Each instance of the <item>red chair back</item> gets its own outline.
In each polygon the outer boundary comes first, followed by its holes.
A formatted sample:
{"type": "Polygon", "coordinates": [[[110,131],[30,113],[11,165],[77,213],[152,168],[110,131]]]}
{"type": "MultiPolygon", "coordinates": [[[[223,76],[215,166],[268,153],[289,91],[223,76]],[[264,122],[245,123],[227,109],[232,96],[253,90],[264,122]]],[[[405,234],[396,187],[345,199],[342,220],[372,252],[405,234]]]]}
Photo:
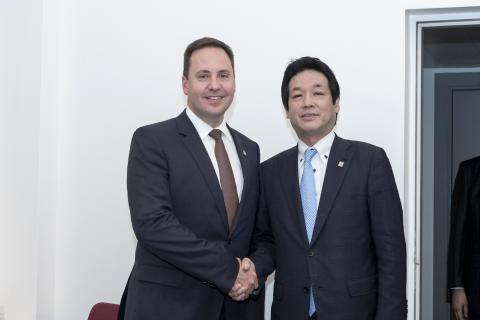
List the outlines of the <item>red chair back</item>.
{"type": "Polygon", "coordinates": [[[119,308],[119,304],[114,304],[101,302],[96,304],[95,304],[92,308],[88,317],[88,320],[117,320],[118,316],[119,308]]]}

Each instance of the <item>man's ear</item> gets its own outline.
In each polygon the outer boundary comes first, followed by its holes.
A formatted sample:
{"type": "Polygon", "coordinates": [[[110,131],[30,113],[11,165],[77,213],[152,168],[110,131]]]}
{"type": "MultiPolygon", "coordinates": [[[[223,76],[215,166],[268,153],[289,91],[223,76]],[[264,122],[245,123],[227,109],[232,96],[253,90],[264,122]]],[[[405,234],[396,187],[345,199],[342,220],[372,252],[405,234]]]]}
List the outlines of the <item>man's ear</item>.
{"type": "Polygon", "coordinates": [[[189,91],[189,81],[187,77],[183,76],[182,77],[182,88],[185,95],[188,95],[189,91]]]}
{"type": "Polygon", "coordinates": [[[334,104],[334,107],[337,114],[338,114],[338,113],[340,109],[340,98],[337,98],[334,104]]]}

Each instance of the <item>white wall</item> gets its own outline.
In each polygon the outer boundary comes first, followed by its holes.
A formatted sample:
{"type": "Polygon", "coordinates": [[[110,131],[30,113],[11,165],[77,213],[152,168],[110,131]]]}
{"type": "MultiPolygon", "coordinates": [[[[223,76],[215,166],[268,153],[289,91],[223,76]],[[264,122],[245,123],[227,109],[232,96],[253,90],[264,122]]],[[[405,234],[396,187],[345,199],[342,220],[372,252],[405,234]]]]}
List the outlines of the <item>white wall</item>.
{"type": "Polygon", "coordinates": [[[0,308],[8,319],[33,319],[35,315],[36,283],[37,270],[36,265],[36,213],[38,166],[39,101],[40,93],[40,66],[42,15],[42,1],[35,0],[13,1],[5,0],[0,2],[0,308]]]}
{"type": "Polygon", "coordinates": [[[477,5],[478,1],[456,0],[413,0],[395,3],[388,1],[263,1],[208,1],[28,0],[1,0],[0,55],[0,111],[1,149],[0,208],[0,305],[4,304],[7,319],[86,319],[90,307],[97,301],[118,302],[133,261],[135,241],[130,224],[125,185],[126,164],[131,134],[136,127],[172,117],[182,110],[184,99],[181,89],[182,53],[188,43],[201,36],[213,36],[230,43],[236,55],[237,93],[229,123],[259,142],[263,160],[295,144],[295,139],[283,114],[280,96],[280,84],[284,69],[290,59],[306,55],[318,56],[329,64],[336,73],[342,89],[340,119],[337,132],[343,137],[367,141],[385,148],[392,164],[402,198],[404,183],[405,87],[405,9],[477,5]]]}

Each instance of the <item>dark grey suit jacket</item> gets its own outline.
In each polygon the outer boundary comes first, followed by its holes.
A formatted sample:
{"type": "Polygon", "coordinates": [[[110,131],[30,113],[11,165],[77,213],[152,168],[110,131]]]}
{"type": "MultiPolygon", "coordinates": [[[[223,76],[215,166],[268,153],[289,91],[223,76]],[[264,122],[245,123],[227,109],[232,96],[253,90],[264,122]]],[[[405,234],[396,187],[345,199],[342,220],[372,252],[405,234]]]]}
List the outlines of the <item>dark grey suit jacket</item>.
{"type": "Polygon", "coordinates": [[[340,320],[406,320],[406,254],[401,205],[390,164],[383,149],[364,143],[335,138],[330,154],[311,243],[308,242],[303,215],[298,178],[298,148],[294,147],[275,156],[262,164],[262,205],[258,215],[257,229],[254,233],[254,252],[251,256],[262,279],[275,269],[274,298],[272,308],[272,319],[307,319],[310,287],[312,288],[319,319],[340,320]]]}
{"type": "Polygon", "coordinates": [[[458,170],[452,195],[451,210],[451,225],[449,245],[448,264],[448,288],[459,287],[465,287],[470,309],[476,313],[480,314],[480,303],[476,302],[480,300],[480,190],[480,157],[477,157],[461,162],[458,170]]]}
{"type": "Polygon", "coordinates": [[[156,320],[219,319],[222,311],[227,320],[254,319],[263,319],[263,304],[259,302],[236,302],[230,299],[227,294],[234,284],[239,266],[235,258],[247,256],[254,226],[259,194],[259,149],[257,144],[238,132],[230,128],[240,160],[244,179],[242,198],[233,223],[233,231],[229,234],[227,215],[221,190],[214,168],[202,142],[185,111],[176,118],[137,129],[132,139],[128,167],[128,195],[133,229],[138,240],[134,265],[128,286],[126,298],[125,320],[156,320]]]}

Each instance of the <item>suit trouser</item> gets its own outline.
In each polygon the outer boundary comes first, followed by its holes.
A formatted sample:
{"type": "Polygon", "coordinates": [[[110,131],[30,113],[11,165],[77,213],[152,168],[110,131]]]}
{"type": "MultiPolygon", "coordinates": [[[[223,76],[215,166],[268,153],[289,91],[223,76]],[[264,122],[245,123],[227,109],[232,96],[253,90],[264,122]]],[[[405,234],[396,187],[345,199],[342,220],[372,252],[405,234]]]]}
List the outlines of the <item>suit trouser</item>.
{"type": "MultiPolygon", "coordinates": [[[[468,300],[469,304],[468,317],[469,315],[468,320],[480,320],[480,314],[478,308],[475,308],[475,310],[471,307],[471,303],[470,300],[468,300]]],[[[473,303],[477,303],[478,302],[473,302],[473,303]]]]}
{"type": "Polygon", "coordinates": [[[219,320],[226,320],[225,307],[225,301],[222,306],[222,310],[221,311],[219,320]]]}
{"type": "MultiPolygon", "coordinates": [[[[475,286],[467,287],[466,288],[465,287],[468,304],[468,315],[469,315],[468,319],[471,320],[480,320],[480,300],[479,288],[475,286]]],[[[478,276],[476,276],[476,277],[468,279],[470,283],[474,283],[474,282],[478,281],[478,276]]],[[[474,271],[478,272],[477,270],[474,271]]]]}

